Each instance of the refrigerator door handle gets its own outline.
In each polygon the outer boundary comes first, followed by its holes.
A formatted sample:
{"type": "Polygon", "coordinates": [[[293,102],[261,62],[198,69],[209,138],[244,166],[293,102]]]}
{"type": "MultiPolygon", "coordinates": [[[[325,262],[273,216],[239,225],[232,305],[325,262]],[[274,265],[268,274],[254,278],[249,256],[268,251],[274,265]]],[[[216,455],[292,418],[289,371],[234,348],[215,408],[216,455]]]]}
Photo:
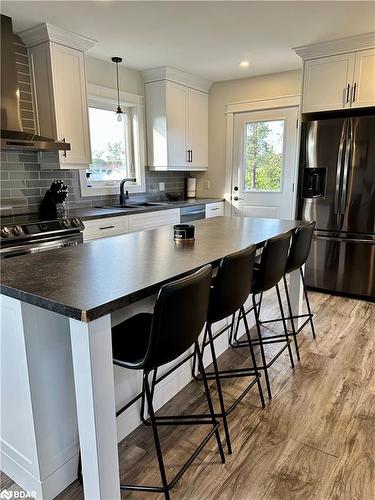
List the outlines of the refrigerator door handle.
{"type": "Polygon", "coordinates": [[[340,141],[337,160],[336,169],[336,180],[335,193],[334,208],[334,212],[337,217],[337,225],[339,225],[340,203],[341,187],[342,167],[344,156],[345,144],[347,125],[347,119],[345,121],[342,128],[340,141]]]}
{"type": "Polygon", "coordinates": [[[349,166],[351,161],[352,145],[353,140],[352,133],[352,122],[349,118],[347,139],[346,140],[345,153],[343,170],[342,174],[341,191],[339,211],[340,215],[343,216],[345,215],[346,206],[347,202],[347,194],[348,176],[349,166]]]}

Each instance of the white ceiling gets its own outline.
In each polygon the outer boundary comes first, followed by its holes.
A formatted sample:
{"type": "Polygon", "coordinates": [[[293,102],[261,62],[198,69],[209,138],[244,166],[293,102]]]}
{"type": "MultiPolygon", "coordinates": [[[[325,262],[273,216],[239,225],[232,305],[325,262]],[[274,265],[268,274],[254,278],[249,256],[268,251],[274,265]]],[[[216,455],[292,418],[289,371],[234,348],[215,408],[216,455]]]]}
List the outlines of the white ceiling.
{"type": "Polygon", "coordinates": [[[240,2],[214,1],[169,2],[83,1],[12,1],[1,2],[1,11],[13,18],[14,30],[17,32],[45,21],[97,40],[97,44],[90,51],[90,55],[108,60],[112,56],[122,56],[126,66],[139,70],[159,66],[172,66],[214,81],[219,81],[295,69],[301,66],[300,59],[292,52],[292,47],[373,31],[375,27],[375,2],[339,1],[330,2],[280,1],[244,1],[240,2]],[[239,62],[246,59],[250,61],[249,68],[239,68],[239,62]]]}

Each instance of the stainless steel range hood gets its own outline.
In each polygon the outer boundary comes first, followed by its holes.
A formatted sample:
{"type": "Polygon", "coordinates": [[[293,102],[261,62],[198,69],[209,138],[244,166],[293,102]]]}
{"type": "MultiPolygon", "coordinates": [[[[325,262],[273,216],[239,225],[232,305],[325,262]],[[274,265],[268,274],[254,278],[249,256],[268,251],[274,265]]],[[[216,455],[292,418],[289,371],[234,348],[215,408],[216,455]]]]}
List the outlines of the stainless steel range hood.
{"type": "Polygon", "coordinates": [[[1,149],[28,149],[48,151],[66,150],[70,150],[70,144],[30,133],[24,131],[22,126],[20,106],[20,93],[17,73],[14,37],[11,18],[1,14],[1,149]]]}

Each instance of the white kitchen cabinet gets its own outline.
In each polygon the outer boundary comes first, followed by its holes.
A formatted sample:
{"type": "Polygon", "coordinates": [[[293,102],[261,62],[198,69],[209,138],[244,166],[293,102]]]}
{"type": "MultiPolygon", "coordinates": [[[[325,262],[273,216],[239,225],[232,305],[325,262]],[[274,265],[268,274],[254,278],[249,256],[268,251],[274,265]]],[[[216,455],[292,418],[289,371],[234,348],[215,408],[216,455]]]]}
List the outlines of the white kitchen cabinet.
{"type": "Polygon", "coordinates": [[[208,162],[208,83],[199,81],[194,88],[195,80],[184,73],[175,70],[171,73],[167,68],[144,71],[146,94],[147,147],[148,155],[148,165],[151,170],[198,171],[207,170],[208,162]]]}
{"type": "Polygon", "coordinates": [[[129,228],[129,216],[115,216],[113,217],[108,217],[99,219],[91,220],[87,220],[83,222],[85,227],[83,234],[84,242],[96,239],[111,236],[119,235],[128,232],[129,228]]]}
{"type": "Polygon", "coordinates": [[[360,107],[375,106],[375,48],[356,52],[355,57],[355,63],[352,96],[351,98],[352,102],[352,107],[360,107]]]}
{"type": "Polygon", "coordinates": [[[169,209],[171,210],[166,210],[136,214],[129,216],[129,232],[151,229],[165,225],[169,225],[176,224],[180,222],[180,209],[169,209]]]}
{"type": "Polygon", "coordinates": [[[197,169],[207,169],[208,163],[208,94],[194,89],[187,89],[188,113],[187,133],[188,139],[188,150],[190,150],[190,163],[192,168],[197,169]]]}
{"type": "Polygon", "coordinates": [[[210,218],[220,216],[224,216],[224,201],[220,201],[222,202],[207,203],[206,206],[206,218],[210,218]]]}
{"type": "Polygon", "coordinates": [[[302,112],[305,113],[334,110],[350,109],[362,107],[375,106],[375,31],[350,37],[294,48],[295,52],[304,60],[302,105],[302,112]]]}
{"type": "MultiPolygon", "coordinates": [[[[94,41],[64,31],[45,23],[20,33],[20,36],[28,48],[30,58],[36,119],[37,133],[43,136],[70,143],[71,150],[64,152],[59,152],[59,168],[64,169],[71,169],[88,168],[91,160],[88,113],[86,73],[85,68],[84,51],[93,46],[94,41]]],[[[50,154],[40,153],[41,168],[51,168],[50,154]]]]}
{"type": "Polygon", "coordinates": [[[353,79],[355,53],[349,53],[306,61],[304,67],[303,104],[303,113],[330,110],[343,109],[351,106],[351,86],[353,79]]]}

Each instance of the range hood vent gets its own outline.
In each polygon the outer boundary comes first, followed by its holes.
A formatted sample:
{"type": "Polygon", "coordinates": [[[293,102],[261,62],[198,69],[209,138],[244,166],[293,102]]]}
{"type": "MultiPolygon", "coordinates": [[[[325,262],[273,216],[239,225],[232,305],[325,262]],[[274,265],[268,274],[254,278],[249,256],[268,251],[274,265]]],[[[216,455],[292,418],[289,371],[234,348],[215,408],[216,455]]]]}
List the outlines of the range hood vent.
{"type": "Polygon", "coordinates": [[[20,91],[17,72],[15,46],[15,36],[13,31],[11,18],[1,14],[1,149],[29,149],[47,151],[55,151],[60,150],[65,151],[70,150],[70,144],[52,139],[40,136],[23,130],[21,116],[20,95],[20,91]]]}

